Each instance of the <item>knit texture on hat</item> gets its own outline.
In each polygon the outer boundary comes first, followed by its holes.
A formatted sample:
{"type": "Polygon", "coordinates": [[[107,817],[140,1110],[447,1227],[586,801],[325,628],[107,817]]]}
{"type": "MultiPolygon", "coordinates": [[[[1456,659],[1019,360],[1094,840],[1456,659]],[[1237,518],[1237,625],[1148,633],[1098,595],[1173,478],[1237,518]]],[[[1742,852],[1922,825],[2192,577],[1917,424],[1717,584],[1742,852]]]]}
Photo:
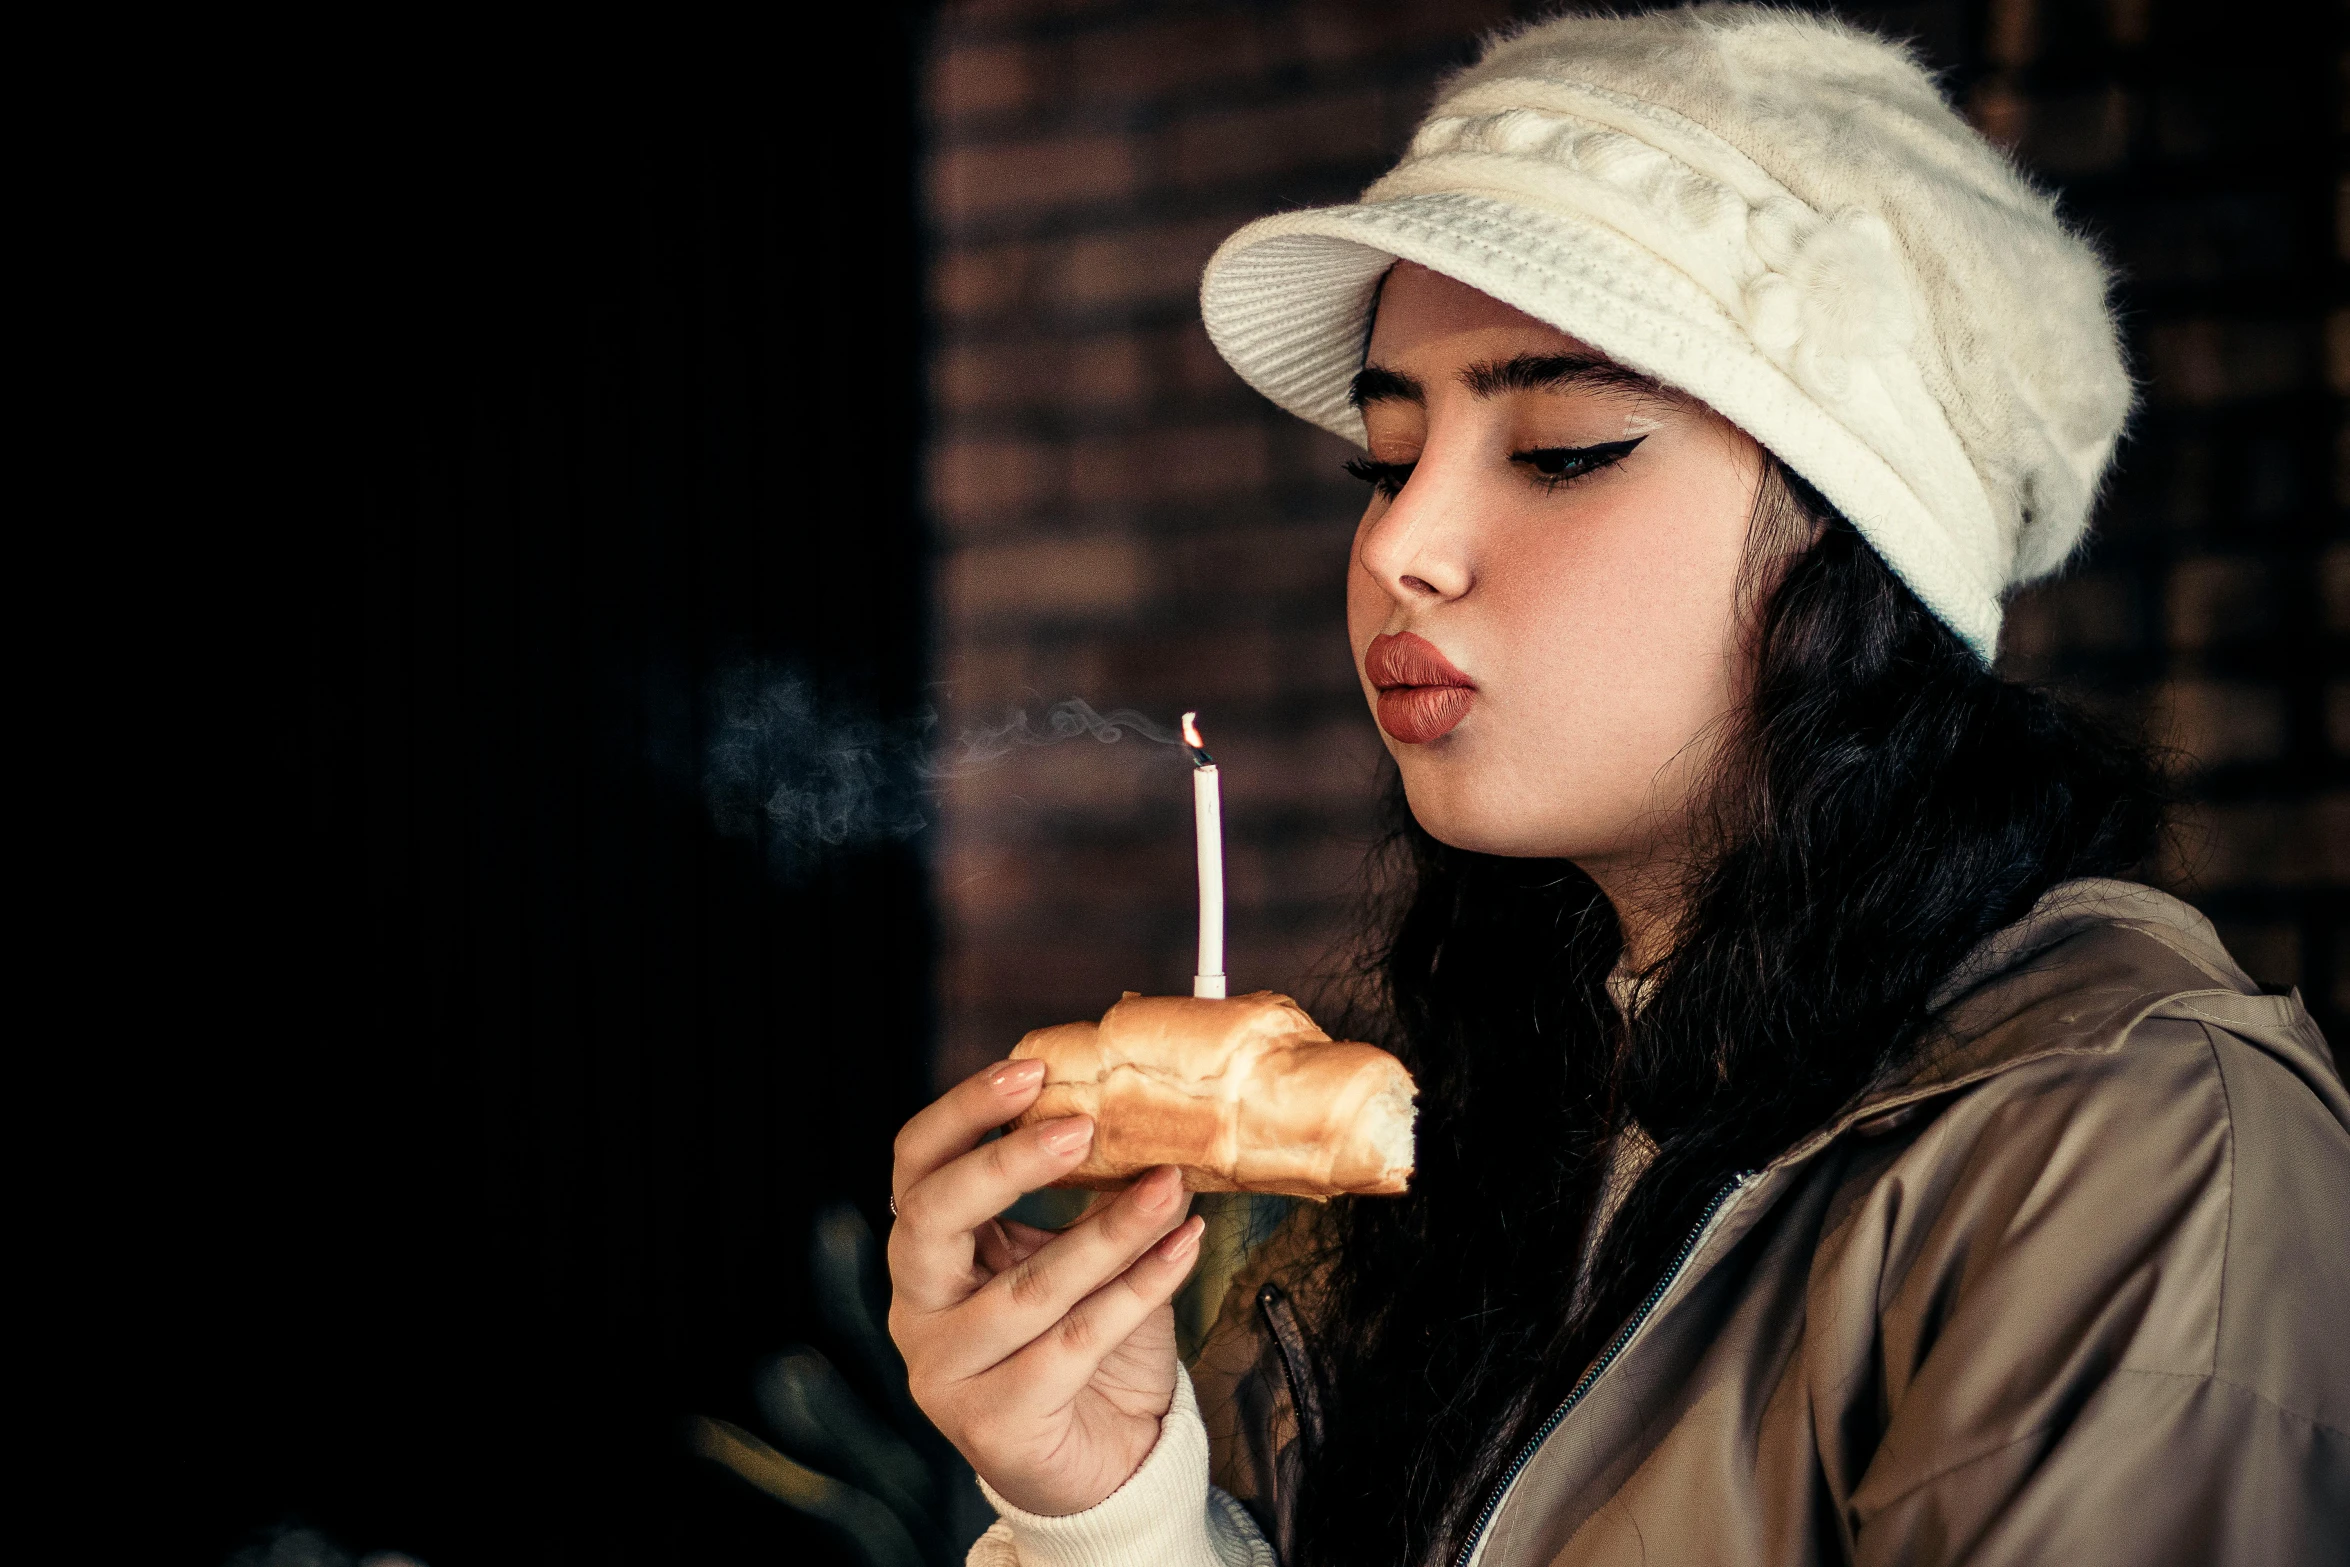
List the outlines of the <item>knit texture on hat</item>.
{"type": "Polygon", "coordinates": [[[1906,48],[1828,18],[1752,5],[1703,5],[1630,17],[1568,16],[1503,36],[1443,89],[1400,165],[1351,205],[1278,215],[1244,227],[1219,249],[1202,278],[1202,311],[1212,341],[1241,375],[1279,405],[1360,444],[1366,433],[1346,389],[1361,366],[1378,282],[1399,257],[1457,278],[1718,409],[1826,495],[1937,615],[1990,660],[2006,590],[2058,568],[2077,544],[2133,398],[2098,256],[2060,221],[2053,201],[1957,115],[1906,48]]]}

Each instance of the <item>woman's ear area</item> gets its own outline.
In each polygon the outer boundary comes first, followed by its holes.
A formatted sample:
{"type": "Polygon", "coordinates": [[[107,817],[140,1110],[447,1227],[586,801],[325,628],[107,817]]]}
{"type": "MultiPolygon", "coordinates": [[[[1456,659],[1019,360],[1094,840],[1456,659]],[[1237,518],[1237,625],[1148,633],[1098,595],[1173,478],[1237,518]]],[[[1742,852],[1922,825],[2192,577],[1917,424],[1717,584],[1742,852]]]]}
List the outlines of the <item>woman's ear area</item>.
{"type": "Polygon", "coordinates": [[[1794,565],[1818,545],[1828,530],[1829,505],[1774,454],[1758,442],[1752,444],[1756,480],[1743,561],[1737,587],[1737,612],[1745,625],[1748,657],[1757,655],[1764,606],[1794,565]]]}

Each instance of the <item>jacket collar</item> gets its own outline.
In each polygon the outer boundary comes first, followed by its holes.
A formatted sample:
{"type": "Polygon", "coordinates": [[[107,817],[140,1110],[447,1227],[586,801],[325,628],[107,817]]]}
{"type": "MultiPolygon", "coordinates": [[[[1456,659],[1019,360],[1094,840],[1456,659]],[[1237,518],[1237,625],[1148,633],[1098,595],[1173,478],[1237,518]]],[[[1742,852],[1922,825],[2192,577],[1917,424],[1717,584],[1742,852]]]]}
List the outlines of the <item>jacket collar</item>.
{"type": "Polygon", "coordinates": [[[2110,879],[2077,879],[2049,889],[2023,918],[1987,937],[1937,988],[1928,1004],[1933,1016],[1927,1046],[1904,1076],[1873,1091],[1771,1163],[1772,1171],[1802,1163],[1857,1125],[1882,1120],[2010,1069],[2058,1055],[2104,1053],[2120,1048],[2135,1023],[2192,997],[2219,1022],[2281,1059],[2345,1116],[2350,1106],[2325,1045],[2296,995],[2267,997],[2227,954],[2210,922],[2190,906],[2150,886],[2110,879]]]}

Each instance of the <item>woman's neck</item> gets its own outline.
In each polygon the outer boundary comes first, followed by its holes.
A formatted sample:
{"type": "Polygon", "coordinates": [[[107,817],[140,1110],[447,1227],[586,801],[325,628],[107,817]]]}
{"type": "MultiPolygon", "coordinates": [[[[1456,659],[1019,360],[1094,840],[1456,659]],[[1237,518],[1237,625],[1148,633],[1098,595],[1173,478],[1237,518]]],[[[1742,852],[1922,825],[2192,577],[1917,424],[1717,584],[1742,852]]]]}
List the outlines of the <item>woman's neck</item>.
{"type": "Polygon", "coordinates": [[[1612,904],[1623,938],[1622,970],[1636,974],[1654,967],[1669,954],[1681,921],[1683,900],[1678,869],[1653,859],[1632,866],[1612,862],[1582,865],[1612,904]]]}

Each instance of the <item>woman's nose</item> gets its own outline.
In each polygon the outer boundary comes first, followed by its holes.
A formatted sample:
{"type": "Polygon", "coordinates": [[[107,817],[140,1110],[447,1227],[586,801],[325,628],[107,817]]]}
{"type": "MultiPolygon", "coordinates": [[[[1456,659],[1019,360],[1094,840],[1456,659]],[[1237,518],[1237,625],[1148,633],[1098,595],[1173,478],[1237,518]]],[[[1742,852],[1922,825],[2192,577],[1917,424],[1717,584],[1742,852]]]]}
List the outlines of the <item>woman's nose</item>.
{"type": "Polygon", "coordinates": [[[1466,593],[1473,582],[1462,509],[1466,498],[1453,493],[1446,474],[1423,458],[1397,496],[1360,533],[1357,552],[1362,566],[1397,603],[1414,607],[1456,598],[1466,593]]]}

